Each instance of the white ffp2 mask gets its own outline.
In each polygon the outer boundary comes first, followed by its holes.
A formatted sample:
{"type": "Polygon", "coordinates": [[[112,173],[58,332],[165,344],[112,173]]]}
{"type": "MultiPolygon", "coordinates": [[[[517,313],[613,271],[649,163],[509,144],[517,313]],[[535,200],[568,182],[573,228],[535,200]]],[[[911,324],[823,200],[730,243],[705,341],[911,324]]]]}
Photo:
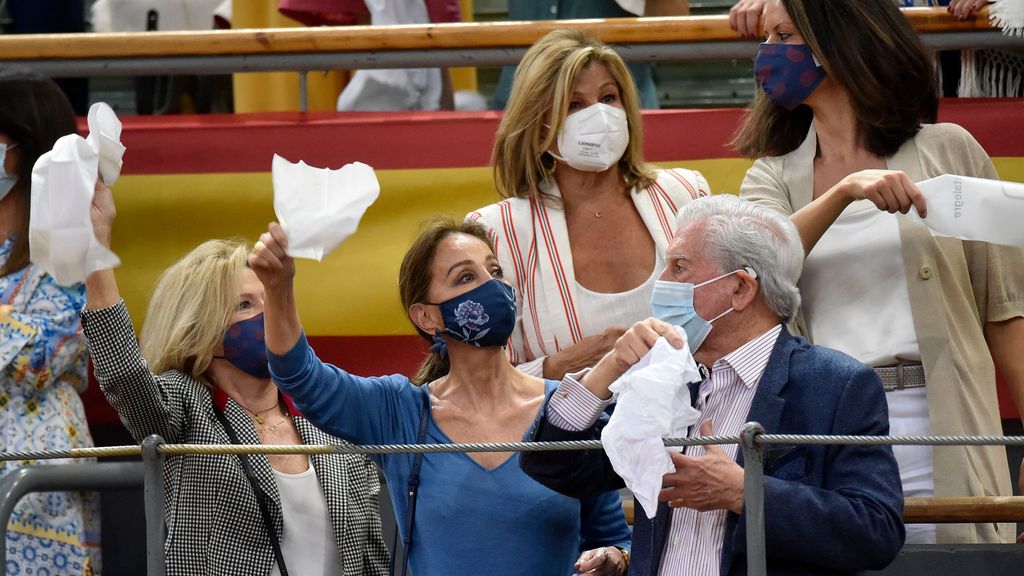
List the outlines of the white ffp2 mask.
{"type": "Polygon", "coordinates": [[[627,148],[629,140],[629,131],[625,110],[602,103],[598,103],[567,116],[557,141],[560,155],[551,154],[577,170],[595,172],[607,170],[619,161],[627,148]]]}

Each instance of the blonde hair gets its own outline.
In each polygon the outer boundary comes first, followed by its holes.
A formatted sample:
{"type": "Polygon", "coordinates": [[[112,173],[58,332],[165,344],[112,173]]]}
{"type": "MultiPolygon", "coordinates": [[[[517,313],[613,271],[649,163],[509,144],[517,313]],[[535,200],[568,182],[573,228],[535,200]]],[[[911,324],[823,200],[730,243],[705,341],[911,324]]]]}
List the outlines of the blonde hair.
{"type": "Polygon", "coordinates": [[[540,194],[540,185],[553,168],[553,158],[546,154],[563,126],[571,99],[573,84],[581,70],[593,63],[602,63],[618,85],[621,103],[625,111],[629,128],[629,144],[618,165],[627,185],[646,187],[655,179],[653,169],[644,163],[642,156],[643,136],[636,86],[624,62],[614,50],[595,38],[579,31],[555,30],[536,42],[527,52],[516,70],[508,104],[497,132],[492,158],[494,180],[497,191],[504,198],[516,197],[525,198],[540,194]],[[550,124],[546,136],[542,138],[542,130],[547,110],[551,110],[550,124]]]}
{"type": "Polygon", "coordinates": [[[210,240],[198,246],[165,271],[158,280],[150,303],[140,339],[141,352],[156,375],[169,370],[177,370],[209,385],[203,375],[212,360],[214,349],[221,343],[233,313],[237,307],[242,273],[247,265],[248,246],[241,242],[220,240],[210,240]]]}

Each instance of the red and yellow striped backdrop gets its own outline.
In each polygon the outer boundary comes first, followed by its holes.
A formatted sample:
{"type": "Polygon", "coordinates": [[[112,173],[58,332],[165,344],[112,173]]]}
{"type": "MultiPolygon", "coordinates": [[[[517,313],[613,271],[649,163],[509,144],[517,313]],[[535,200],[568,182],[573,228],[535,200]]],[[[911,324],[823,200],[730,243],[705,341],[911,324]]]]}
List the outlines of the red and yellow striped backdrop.
{"type": "MultiPolygon", "coordinates": [[[[322,262],[300,261],[296,283],[301,318],[320,355],[359,374],[413,372],[426,348],[418,341],[398,302],[397,272],[400,259],[422,220],[435,213],[449,213],[461,218],[468,211],[497,200],[487,167],[498,113],[289,113],[125,118],[122,140],[126,146],[123,175],[114,191],[119,210],[113,247],[123,260],[116,277],[138,328],[141,324],[154,282],[161,271],[202,241],[212,238],[238,237],[253,242],[273,218],[271,167],[273,153],[315,166],[335,167],[357,160],[375,167],[383,190],[379,200],[368,210],[356,234],[322,262]]],[[[740,109],[645,112],[646,158],[662,166],[682,166],[703,171],[715,193],[736,193],[750,161],[737,157],[726,145],[743,113],[740,109]]],[[[1024,106],[1020,100],[945,101],[940,117],[967,127],[993,156],[1002,178],[1024,182],[1024,106]]],[[[86,397],[92,421],[117,421],[95,390],[86,397]]]]}

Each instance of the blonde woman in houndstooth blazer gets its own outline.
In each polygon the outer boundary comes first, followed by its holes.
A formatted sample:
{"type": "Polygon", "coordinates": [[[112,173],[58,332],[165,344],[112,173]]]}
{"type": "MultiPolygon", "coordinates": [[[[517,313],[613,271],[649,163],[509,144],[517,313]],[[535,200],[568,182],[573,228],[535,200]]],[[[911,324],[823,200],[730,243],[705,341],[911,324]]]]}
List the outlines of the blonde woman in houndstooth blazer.
{"type": "MultiPolygon", "coordinates": [[[[246,264],[248,249],[244,244],[215,240],[201,244],[160,276],[138,344],[111,269],[94,272],[86,280],[87,300],[81,319],[100,386],[136,441],[157,433],[169,442],[203,444],[337,444],[343,441],[318,430],[297,412],[289,399],[280,395],[268,376],[262,324],[263,286],[246,264]]],[[[351,455],[248,455],[249,470],[237,455],[188,455],[168,458],[165,471],[167,535],[165,547],[169,575],[386,575],[389,556],[383,540],[378,509],[379,482],[376,468],[366,457],[351,455]],[[269,519],[264,520],[260,499],[269,519]]],[[[115,208],[108,188],[98,184],[92,215],[97,238],[108,247],[115,208]]]]}

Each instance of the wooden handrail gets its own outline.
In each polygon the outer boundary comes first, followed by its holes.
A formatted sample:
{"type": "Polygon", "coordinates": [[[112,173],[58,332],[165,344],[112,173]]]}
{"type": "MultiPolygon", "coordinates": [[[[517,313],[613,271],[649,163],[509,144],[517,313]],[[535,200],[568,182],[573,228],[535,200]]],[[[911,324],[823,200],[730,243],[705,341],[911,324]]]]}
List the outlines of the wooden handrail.
{"type": "MultiPolygon", "coordinates": [[[[337,52],[430,50],[440,48],[485,48],[526,47],[551,30],[565,28],[586,30],[608,43],[678,43],[740,40],[738,34],[729,28],[727,16],[573,20],[524,22],[466,23],[427,25],[327,27],[202,31],[72,34],[0,35],[0,59],[7,61],[23,61],[145,57],[280,54],[337,52]]],[[[991,29],[986,9],[963,21],[956,21],[942,8],[908,8],[902,9],[918,32],[959,32],[991,29]]]]}
{"type": "MultiPolygon", "coordinates": [[[[906,523],[966,523],[989,522],[1013,522],[1024,521],[1024,497],[1017,496],[1013,497],[966,497],[930,498],[906,498],[902,520],[906,523]]],[[[628,523],[633,525],[635,510],[634,500],[623,500],[623,507],[628,523]]]]}
{"type": "Polygon", "coordinates": [[[1013,522],[1024,521],[1024,497],[957,497],[935,498],[906,498],[903,516],[905,523],[951,523],[974,522],[1013,522]]]}

